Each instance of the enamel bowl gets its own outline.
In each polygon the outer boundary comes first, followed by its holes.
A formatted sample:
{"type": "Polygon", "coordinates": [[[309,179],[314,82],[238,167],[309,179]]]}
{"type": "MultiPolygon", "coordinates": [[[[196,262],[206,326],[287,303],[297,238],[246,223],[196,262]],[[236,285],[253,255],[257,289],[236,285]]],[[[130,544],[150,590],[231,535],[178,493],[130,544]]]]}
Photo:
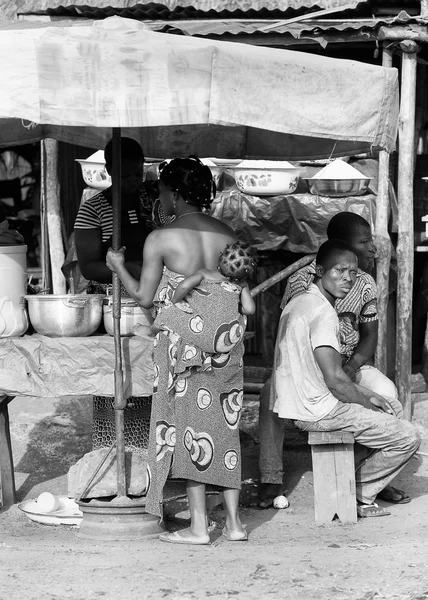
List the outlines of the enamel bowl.
{"type": "Polygon", "coordinates": [[[285,161],[244,161],[234,168],[236,184],[240,191],[246,194],[258,196],[267,196],[291,194],[296,190],[299,180],[299,171],[289,163],[285,161]]]}
{"type": "Polygon", "coordinates": [[[105,163],[96,162],[80,159],[75,160],[80,164],[83,178],[87,186],[97,189],[103,190],[111,186],[111,176],[106,172],[105,163]]]}
{"type": "Polygon", "coordinates": [[[111,186],[111,177],[107,172],[105,166],[104,150],[98,150],[86,159],[75,159],[80,164],[83,178],[86,184],[90,187],[102,190],[111,186]]]}

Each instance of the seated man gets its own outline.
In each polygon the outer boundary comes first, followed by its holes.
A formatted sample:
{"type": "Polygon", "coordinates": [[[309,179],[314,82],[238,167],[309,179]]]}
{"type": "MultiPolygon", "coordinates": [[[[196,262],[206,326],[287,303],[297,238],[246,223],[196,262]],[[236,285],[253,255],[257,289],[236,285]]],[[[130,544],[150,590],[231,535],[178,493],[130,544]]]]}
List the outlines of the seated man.
{"type": "MultiPolygon", "coordinates": [[[[394,408],[396,416],[402,417],[402,407],[398,400],[396,388],[392,381],[373,366],[373,359],[377,343],[378,322],[377,305],[377,291],[375,281],[371,275],[376,249],[373,243],[370,224],[358,214],[350,212],[340,212],[331,219],[327,228],[327,239],[339,239],[348,243],[358,259],[358,270],[355,284],[348,295],[335,303],[335,309],[339,317],[342,364],[345,372],[352,381],[373,391],[388,399],[394,408]]],[[[260,433],[260,469],[261,473],[260,508],[272,507],[273,498],[281,493],[283,473],[282,451],[284,435],[284,422],[276,417],[269,409],[269,381],[261,392],[259,425],[260,433]]],[[[298,271],[289,278],[281,305],[282,309],[294,297],[305,292],[315,278],[315,260],[312,263],[298,271]]],[[[410,498],[402,491],[388,486],[379,497],[387,501],[400,503],[409,502],[410,498]]]]}
{"type": "Polygon", "coordinates": [[[397,418],[394,408],[387,399],[353,383],[342,367],[342,362],[338,315],[334,308],[336,300],[345,298],[357,278],[358,260],[351,247],[341,240],[329,240],[320,247],[316,260],[314,283],[310,284],[306,292],[291,300],[283,310],[279,324],[271,386],[270,407],[280,418],[293,420],[298,428],[305,431],[345,431],[353,433],[356,442],[369,449],[370,453],[356,465],[356,476],[357,512],[360,517],[384,516],[391,513],[375,503],[376,497],[402,469],[420,446],[420,437],[415,427],[410,423],[397,418]]]}

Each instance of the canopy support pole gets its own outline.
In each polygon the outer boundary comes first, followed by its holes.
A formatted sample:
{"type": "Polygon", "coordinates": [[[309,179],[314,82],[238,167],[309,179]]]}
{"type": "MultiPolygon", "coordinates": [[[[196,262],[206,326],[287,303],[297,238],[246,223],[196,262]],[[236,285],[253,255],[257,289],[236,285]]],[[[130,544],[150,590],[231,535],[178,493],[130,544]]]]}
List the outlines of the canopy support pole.
{"type": "Polygon", "coordinates": [[[401,93],[399,135],[398,184],[397,188],[398,202],[398,232],[397,255],[398,276],[397,297],[396,369],[396,382],[399,398],[403,406],[405,419],[411,420],[411,380],[412,358],[412,310],[414,254],[413,193],[414,165],[415,108],[416,90],[417,54],[419,47],[414,41],[406,40],[400,43],[402,55],[401,93]]]}
{"type": "MultiPolygon", "coordinates": [[[[115,369],[114,373],[115,389],[115,417],[116,439],[117,485],[117,498],[126,497],[125,443],[124,438],[124,410],[126,406],[123,390],[123,381],[122,358],[120,331],[121,304],[120,289],[121,282],[117,274],[113,272],[113,315],[115,358],[115,369]]],[[[113,227],[112,245],[114,250],[119,250],[121,243],[121,128],[112,128],[112,151],[113,156],[112,167],[112,193],[113,227]]]]}
{"type": "Polygon", "coordinates": [[[44,142],[44,164],[45,168],[43,180],[47,226],[49,241],[49,250],[51,267],[52,289],[52,294],[66,294],[66,281],[61,269],[65,259],[64,247],[62,233],[60,202],[60,187],[58,179],[58,141],[51,139],[46,139],[44,142]]]}
{"type": "MultiPolygon", "coordinates": [[[[378,193],[376,205],[376,213],[375,236],[377,249],[376,268],[376,280],[378,291],[378,314],[379,318],[378,335],[378,342],[376,351],[375,362],[376,367],[382,372],[386,374],[387,370],[387,353],[388,349],[387,338],[387,322],[389,291],[389,275],[391,252],[391,243],[388,231],[389,203],[389,152],[382,150],[379,154],[379,178],[378,193]]],[[[382,52],[382,66],[387,67],[392,67],[393,51],[384,45],[382,52]]]]}

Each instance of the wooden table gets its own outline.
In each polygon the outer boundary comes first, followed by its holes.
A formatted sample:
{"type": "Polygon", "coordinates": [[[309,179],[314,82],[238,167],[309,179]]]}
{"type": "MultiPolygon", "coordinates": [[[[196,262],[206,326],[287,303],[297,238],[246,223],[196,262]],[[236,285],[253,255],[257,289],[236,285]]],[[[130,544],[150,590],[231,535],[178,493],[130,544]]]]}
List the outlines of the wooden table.
{"type": "MultiPolygon", "coordinates": [[[[114,339],[107,335],[82,338],[50,338],[37,334],[13,338],[0,338],[0,480],[3,506],[14,504],[16,500],[13,457],[9,424],[8,404],[17,396],[43,397],[82,396],[89,395],[114,396],[114,339]]],[[[121,338],[124,379],[124,397],[137,396],[148,396],[152,394],[153,380],[152,342],[138,337],[121,338]]]]}

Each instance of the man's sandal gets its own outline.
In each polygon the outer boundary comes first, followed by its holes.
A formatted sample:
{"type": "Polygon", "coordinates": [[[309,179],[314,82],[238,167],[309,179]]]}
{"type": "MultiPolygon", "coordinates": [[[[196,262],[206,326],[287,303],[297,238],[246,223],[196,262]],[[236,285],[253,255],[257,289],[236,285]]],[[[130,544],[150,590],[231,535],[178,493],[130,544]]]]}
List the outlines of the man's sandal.
{"type": "Polygon", "coordinates": [[[379,517],[386,516],[392,514],[385,508],[380,506],[375,503],[369,504],[362,504],[358,503],[357,506],[357,515],[361,518],[375,517],[379,517]]]}
{"type": "Polygon", "coordinates": [[[383,501],[394,504],[408,504],[411,500],[410,496],[404,491],[399,489],[392,486],[388,486],[378,493],[377,498],[383,501]]]}
{"type": "Polygon", "coordinates": [[[261,483],[260,485],[258,497],[258,508],[263,509],[268,509],[273,507],[274,499],[282,493],[282,484],[265,483],[261,483]]]}

